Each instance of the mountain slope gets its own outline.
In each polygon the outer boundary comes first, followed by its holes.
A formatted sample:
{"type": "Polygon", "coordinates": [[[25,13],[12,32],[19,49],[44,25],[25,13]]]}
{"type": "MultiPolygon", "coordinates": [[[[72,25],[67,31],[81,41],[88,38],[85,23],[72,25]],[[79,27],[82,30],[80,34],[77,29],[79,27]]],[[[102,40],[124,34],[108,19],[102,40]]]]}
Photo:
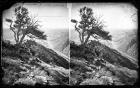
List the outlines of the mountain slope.
{"type": "Polygon", "coordinates": [[[117,37],[116,42],[118,45],[118,49],[117,47],[118,50],[123,52],[131,56],[137,60],[138,51],[137,50],[137,42],[138,44],[137,39],[137,30],[133,30],[129,31],[130,30],[126,31],[118,32],[118,36],[117,34],[116,39],[117,37]],[[120,34],[121,33],[123,34],[120,34]]]}
{"type": "Polygon", "coordinates": [[[69,52],[68,54],[69,50],[69,46],[68,48],[69,44],[69,30],[67,29],[58,29],[56,30],[52,30],[47,32],[48,36],[48,41],[49,41],[52,46],[53,44],[53,49],[57,51],[61,52],[68,56],[69,56],[69,52]]]}
{"type": "Polygon", "coordinates": [[[43,46],[39,44],[34,41],[29,40],[24,43],[24,44],[20,46],[16,45],[13,45],[7,42],[2,41],[2,61],[1,59],[2,64],[1,64],[4,71],[4,75],[2,79],[3,80],[3,84],[10,85],[20,84],[31,85],[41,84],[42,85],[68,85],[69,81],[69,63],[67,57],[64,58],[52,50],[43,46]]]}
{"type": "Polygon", "coordinates": [[[71,52],[70,53],[71,58],[70,61],[71,74],[70,83],[73,85],[132,85],[136,82],[137,78],[137,70],[138,68],[137,63],[133,62],[133,60],[129,60],[132,58],[129,58],[122,54],[116,50],[110,48],[104,45],[97,41],[92,41],[88,43],[84,49],[83,46],[77,45],[73,42],[72,44],[71,42],[70,48],[71,52]]]}

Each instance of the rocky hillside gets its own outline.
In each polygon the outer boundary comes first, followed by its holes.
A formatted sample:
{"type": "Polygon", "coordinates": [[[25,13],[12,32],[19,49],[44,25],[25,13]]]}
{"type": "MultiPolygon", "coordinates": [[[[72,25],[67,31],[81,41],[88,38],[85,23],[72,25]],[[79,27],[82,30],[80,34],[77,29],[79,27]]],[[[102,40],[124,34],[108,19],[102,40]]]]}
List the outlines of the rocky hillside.
{"type": "Polygon", "coordinates": [[[136,82],[137,78],[137,71],[138,67],[137,63],[134,63],[131,59],[126,57],[122,54],[116,50],[110,48],[104,45],[97,41],[92,41],[88,43],[87,46],[83,47],[84,46],[77,45],[73,42],[71,42],[70,47],[70,57],[71,55],[70,64],[70,84],[73,85],[132,85],[136,82]]]}
{"type": "Polygon", "coordinates": [[[134,85],[136,82],[138,78],[138,72],[137,74],[138,65],[139,64],[132,60],[134,59],[128,57],[122,53],[119,52],[104,45],[97,41],[91,41],[84,47],[80,45],[78,45],[73,42],[70,43],[70,60],[59,52],[55,52],[54,50],[47,48],[42,45],[37,43],[37,42],[29,40],[28,40],[21,45],[14,45],[9,43],[11,42],[7,41],[2,41],[2,53],[1,64],[3,72],[4,73],[2,79],[3,84],[8,85],[22,85],[20,84],[33,86],[36,85],[134,85]]]}
{"type": "Polygon", "coordinates": [[[26,85],[38,85],[36,84],[45,85],[68,85],[69,83],[69,63],[68,58],[65,57],[65,58],[58,54],[52,50],[41,45],[35,42],[36,41],[27,40],[25,43],[20,46],[18,45],[13,45],[9,43],[11,42],[2,41],[2,54],[1,63],[2,69],[4,72],[3,76],[2,81],[4,85],[17,85],[21,84],[26,85]]]}

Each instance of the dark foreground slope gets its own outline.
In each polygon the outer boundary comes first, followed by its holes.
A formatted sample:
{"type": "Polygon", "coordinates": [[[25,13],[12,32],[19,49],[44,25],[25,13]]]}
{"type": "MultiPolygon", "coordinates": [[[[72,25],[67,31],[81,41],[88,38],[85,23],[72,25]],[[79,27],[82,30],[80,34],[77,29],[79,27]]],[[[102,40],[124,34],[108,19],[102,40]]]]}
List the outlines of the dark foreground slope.
{"type": "Polygon", "coordinates": [[[39,44],[34,41],[28,40],[23,45],[19,46],[17,45],[13,45],[7,42],[2,41],[2,52],[1,65],[4,72],[4,75],[2,79],[3,83],[4,84],[9,85],[13,85],[17,84],[18,85],[22,84],[29,85],[34,85],[38,84],[45,85],[68,85],[69,81],[69,63],[66,58],[64,58],[60,56],[55,52],[54,51],[43,46],[39,44]]]}
{"type": "Polygon", "coordinates": [[[137,78],[137,68],[138,68],[137,64],[132,61],[131,58],[127,58],[123,55],[117,51],[108,47],[104,45],[99,42],[95,41],[91,41],[91,42],[87,44],[87,46],[83,48],[82,46],[78,45],[77,46],[74,42],[70,44],[70,54],[71,58],[70,63],[71,70],[70,74],[71,76],[70,81],[71,85],[132,85],[136,82],[137,78]]]}

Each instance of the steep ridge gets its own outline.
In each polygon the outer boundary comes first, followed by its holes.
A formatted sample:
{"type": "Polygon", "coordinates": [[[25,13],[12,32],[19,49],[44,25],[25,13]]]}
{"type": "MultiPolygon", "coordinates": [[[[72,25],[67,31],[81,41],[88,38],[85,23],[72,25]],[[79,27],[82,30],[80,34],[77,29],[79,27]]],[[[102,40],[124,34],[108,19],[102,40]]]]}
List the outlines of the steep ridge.
{"type": "Polygon", "coordinates": [[[51,49],[47,48],[42,45],[41,45],[34,41],[28,40],[21,46],[15,45],[13,45],[7,42],[3,41],[2,44],[2,56],[1,65],[4,72],[4,75],[2,79],[3,83],[3,84],[10,85],[17,85],[21,84],[28,85],[35,85],[39,84],[44,85],[68,85],[69,81],[69,61],[66,60],[68,60],[67,57],[64,58],[51,49]]]}
{"type": "Polygon", "coordinates": [[[122,54],[116,50],[110,48],[105,45],[104,45],[97,41],[92,41],[88,43],[86,47],[85,47],[78,45],[76,45],[73,41],[70,45],[70,51],[71,49],[70,55],[71,57],[70,62],[70,66],[71,70],[70,75],[71,75],[70,82],[71,85],[133,85],[136,81],[138,76],[137,75],[137,70],[138,68],[137,63],[132,62],[131,58],[125,57],[126,56],[122,54]]]}
{"type": "MultiPolygon", "coordinates": [[[[88,51],[85,51],[85,54],[82,55],[78,54],[81,56],[88,54],[87,53],[88,52],[92,54],[92,53],[94,54],[90,56],[93,56],[95,53],[96,51],[98,55],[99,53],[98,57],[101,57],[105,60],[111,63],[115,63],[122,66],[126,67],[130,69],[136,70],[137,68],[137,67],[136,63],[131,62],[131,60],[130,60],[122,55],[122,54],[117,51],[118,50],[112,49],[104,45],[97,41],[91,41],[87,46],[86,50],[88,51]],[[88,48],[89,46],[90,50],[89,52],[88,48]]],[[[79,46],[79,49],[76,50],[80,52],[81,51],[80,48],[79,46]]],[[[73,52],[71,52],[71,56],[73,56],[73,52]]],[[[71,50],[72,51],[73,50],[72,45],[71,50]]],[[[78,55],[77,53],[76,55],[78,55]]]]}
{"type": "Polygon", "coordinates": [[[67,59],[63,58],[63,57],[58,55],[54,50],[47,48],[42,45],[35,43],[37,42],[32,41],[28,41],[25,43],[30,44],[30,43],[33,45],[30,46],[31,50],[37,54],[41,54],[40,53],[44,55],[45,56],[41,56],[41,55],[38,57],[44,57],[39,59],[42,59],[40,60],[47,62],[48,58],[50,61],[48,62],[53,62],[57,65],[64,67],[68,69],[69,67],[67,59]],[[34,45],[36,46],[33,46],[34,45]]]}

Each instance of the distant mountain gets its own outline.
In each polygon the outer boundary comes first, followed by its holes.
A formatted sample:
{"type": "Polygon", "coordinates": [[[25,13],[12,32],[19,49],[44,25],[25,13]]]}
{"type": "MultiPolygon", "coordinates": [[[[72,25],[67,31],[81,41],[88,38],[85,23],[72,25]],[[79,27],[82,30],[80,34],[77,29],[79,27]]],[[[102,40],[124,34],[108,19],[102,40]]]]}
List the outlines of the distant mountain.
{"type": "Polygon", "coordinates": [[[137,30],[130,30],[132,31],[127,30],[129,31],[125,31],[121,32],[124,34],[118,34],[118,38],[116,42],[118,44],[118,48],[117,49],[133,57],[134,59],[135,57],[137,61],[138,51],[137,43],[138,45],[137,36],[137,30]]]}

